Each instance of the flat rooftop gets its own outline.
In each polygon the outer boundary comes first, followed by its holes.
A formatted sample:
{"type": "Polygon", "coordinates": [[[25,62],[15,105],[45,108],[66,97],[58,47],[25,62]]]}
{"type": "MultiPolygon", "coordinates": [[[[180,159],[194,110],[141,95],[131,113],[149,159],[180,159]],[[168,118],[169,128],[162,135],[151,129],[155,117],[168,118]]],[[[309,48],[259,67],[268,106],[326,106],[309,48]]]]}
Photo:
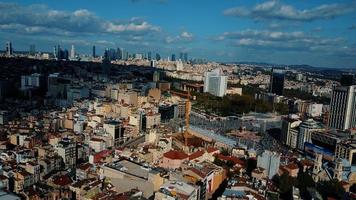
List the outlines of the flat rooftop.
{"type": "Polygon", "coordinates": [[[128,160],[120,160],[120,161],[112,163],[106,166],[108,167],[115,170],[134,176],[144,179],[148,180],[149,172],[153,170],[152,169],[148,167],[142,165],[128,160]]]}

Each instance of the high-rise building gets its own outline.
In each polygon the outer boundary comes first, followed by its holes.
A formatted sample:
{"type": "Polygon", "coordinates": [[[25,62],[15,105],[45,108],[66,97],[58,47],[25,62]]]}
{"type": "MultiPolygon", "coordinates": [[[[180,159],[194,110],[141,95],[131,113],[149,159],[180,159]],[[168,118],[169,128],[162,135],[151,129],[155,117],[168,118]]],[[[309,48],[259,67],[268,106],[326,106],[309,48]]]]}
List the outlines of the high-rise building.
{"type": "Polygon", "coordinates": [[[69,56],[69,53],[67,49],[63,50],[65,51],[61,51],[61,59],[68,60],[69,56]]]}
{"type": "Polygon", "coordinates": [[[92,57],[95,58],[96,56],[96,49],[94,45],[92,48],[92,57]]]}
{"type": "Polygon", "coordinates": [[[147,58],[150,62],[152,59],[152,52],[148,52],[147,57],[147,58]]]}
{"type": "Polygon", "coordinates": [[[318,123],[312,119],[308,119],[308,120],[302,122],[299,127],[298,141],[297,145],[298,149],[303,150],[304,150],[305,142],[312,143],[312,132],[316,131],[321,130],[321,127],[318,123]]]}
{"type": "Polygon", "coordinates": [[[284,70],[278,69],[272,69],[272,73],[270,81],[270,92],[278,95],[282,95],[283,93],[284,84],[285,74],[284,70]]]}
{"type": "Polygon", "coordinates": [[[75,49],[74,45],[71,46],[70,57],[72,59],[74,59],[76,55],[75,50],[75,49]]]}
{"type": "Polygon", "coordinates": [[[227,76],[222,75],[222,70],[219,68],[209,72],[205,72],[204,77],[204,92],[207,92],[213,95],[221,97],[225,95],[226,94],[227,84],[227,76]]]}
{"type": "Polygon", "coordinates": [[[57,45],[56,52],[56,56],[57,60],[60,60],[61,58],[61,50],[60,45],[57,45]]]}
{"type": "Polygon", "coordinates": [[[172,54],[171,57],[171,61],[176,61],[176,57],[175,54],[172,54]]]}
{"type": "Polygon", "coordinates": [[[13,50],[12,43],[11,42],[7,42],[6,45],[6,53],[9,57],[10,56],[13,54],[13,50]]]}
{"type": "Polygon", "coordinates": [[[299,126],[302,121],[301,121],[297,118],[290,117],[283,119],[282,123],[281,136],[281,142],[292,148],[296,148],[297,146],[297,139],[299,130],[299,126]]]}
{"type": "Polygon", "coordinates": [[[35,45],[33,44],[30,45],[29,54],[31,55],[35,55],[36,53],[35,45]]]}
{"type": "Polygon", "coordinates": [[[341,85],[344,86],[350,86],[355,84],[354,78],[355,78],[354,74],[349,73],[347,74],[342,74],[340,81],[341,85]]]}
{"type": "Polygon", "coordinates": [[[332,128],[344,130],[354,128],[356,128],[356,85],[351,85],[353,86],[342,86],[334,87],[331,98],[330,107],[329,127],[332,128]]]}
{"type": "Polygon", "coordinates": [[[179,56],[179,59],[183,61],[184,61],[184,53],[182,51],[179,56]]]}
{"type": "Polygon", "coordinates": [[[278,172],[280,164],[280,154],[275,152],[270,152],[272,151],[265,150],[257,159],[257,167],[260,167],[266,170],[267,173],[266,173],[269,179],[272,179],[274,175],[278,172]]]}
{"type": "Polygon", "coordinates": [[[123,48],[117,48],[117,59],[119,60],[123,60],[124,55],[123,54],[123,48]]]}
{"type": "Polygon", "coordinates": [[[156,53],[156,59],[158,62],[161,58],[160,54],[156,53]]]}
{"type": "Polygon", "coordinates": [[[184,62],[188,62],[188,53],[184,53],[184,62]]]}

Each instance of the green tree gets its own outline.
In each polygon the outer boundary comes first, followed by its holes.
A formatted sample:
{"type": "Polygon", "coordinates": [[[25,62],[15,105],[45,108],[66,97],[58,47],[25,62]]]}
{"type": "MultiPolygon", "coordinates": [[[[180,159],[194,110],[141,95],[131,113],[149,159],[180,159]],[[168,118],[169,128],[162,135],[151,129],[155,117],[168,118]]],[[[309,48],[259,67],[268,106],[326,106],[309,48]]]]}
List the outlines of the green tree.
{"type": "Polygon", "coordinates": [[[353,184],[350,188],[350,192],[355,193],[356,195],[356,184],[353,184]]]}
{"type": "Polygon", "coordinates": [[[306,190],[309,188],[313,188],[315,187],[315,183],[312,177],[312,176],[307,173],[303,172],[301,172],[298,174],[297,181],[297,187],[299,188],[301,196],[305,199],[310,199],[310,196],[308,191],[306,190]]]}
{"type": "Polygon", "coordinates": [[[247,159],[246,166],[247,164],[246,168],[246,172],[248,175],[252,175],[251,174],[254,169],[256,169],[257,165],[257,163],[256,159],[252,158],[248,158],[250,159],[247,159]]]}
{"type": "Polygon", "coordinates": [[[338,199],[342,199],[344,194],[345,194],[345,191],[343,187],[340,182],[336,179],[332,179],[334,180],[326,181],[322,181],[318,182],[317,187],[317,189],[324,199],[327,199],[327,197],[330,197],[338,199]]]}
{"type": "Polygon", "coordinates": [[[285,173],[280,176],[276,175],[272,178],[272,182],[279,188],[280,197],[283,199],[292,199],[292,188],[297,185],[297,181],[296,178],[291,177],[288,173],[285,173]]]}

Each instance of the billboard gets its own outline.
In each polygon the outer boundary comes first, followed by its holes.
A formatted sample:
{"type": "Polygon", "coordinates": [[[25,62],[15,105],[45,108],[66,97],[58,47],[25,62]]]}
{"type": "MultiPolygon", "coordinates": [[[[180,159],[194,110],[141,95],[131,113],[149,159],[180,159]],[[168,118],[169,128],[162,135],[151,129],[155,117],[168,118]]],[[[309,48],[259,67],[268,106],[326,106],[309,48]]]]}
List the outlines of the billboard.
{"type": "Polygon", "coordinates": [[[312,157],[315,157],[315,154],[318,153],[323,155],[323,159],[330,161],[333,161],[334,159],[334,152],[333,152],[330,150],[323,147],[321,147],[311,143],[305,142],[305,144],[304,146],[306,154],[312,157]]]}

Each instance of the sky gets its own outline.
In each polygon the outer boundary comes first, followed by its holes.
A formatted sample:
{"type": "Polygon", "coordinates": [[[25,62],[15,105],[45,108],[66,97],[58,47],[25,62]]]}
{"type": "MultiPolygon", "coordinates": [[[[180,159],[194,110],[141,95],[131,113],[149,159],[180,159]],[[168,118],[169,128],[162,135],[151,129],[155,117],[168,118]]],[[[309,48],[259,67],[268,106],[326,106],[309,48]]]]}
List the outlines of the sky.
{"type": "Polygon", "coordinates": [[[158,52],[164,57],[183,52],[187,52],[190,58],[203,58],[211,61],[226,62],[263,62],[279,64],[307,64],[319,67],[349,67],[356,68],[356,0],[340,0],[336,1],[324,0],[270,0],[266,1],[254,0],[100,0],[47,0],[24,0],[0,1],[0,45],[0,49],[4,49],[7,41],[11,40],[14,50],[29,50],[30,44],[35,44],[38,51],[51,51],[55,45],[70,49],[73,44],[78,53],[89,54],[94,44],[98,54],[102,54],[105,48],[121,48],[132,53],[158,52]]]}

